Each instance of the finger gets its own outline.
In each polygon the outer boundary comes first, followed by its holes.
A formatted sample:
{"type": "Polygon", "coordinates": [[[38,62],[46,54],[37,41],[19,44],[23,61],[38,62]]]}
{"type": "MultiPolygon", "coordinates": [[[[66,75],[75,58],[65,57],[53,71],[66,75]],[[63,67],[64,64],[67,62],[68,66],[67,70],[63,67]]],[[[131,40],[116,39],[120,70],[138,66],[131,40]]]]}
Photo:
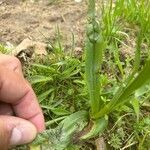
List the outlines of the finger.
{"type": "Polygon", "coordinates": [[[13,71],[9,70],[2,66],[0,66],[0,100],[6,103],[7,103],[11,104],[14,109],[15,114],[19,117],[29,120],[36,126],[39,132],[43,131],[45,129],[44,120],[43,114],[41,109],[37,101],[37,99],[31,87],[24,79],[17,74],[16,75],[13,71]]]}
{"type": "Polygon", "coordinates": [[[36,137],[37,131],[34,125],[30,122],[20,118],[9,116],[0,116],[0,149],[2,150],[4,149],[5,150],[9,148],[7,147],[4,148],[4,146],[13,145],[18,145],[25,144],[30,142],[36,137]]]}
{"type": "Polygon", "coordinates": [[[13,111],[11,105],[9,104],[4,103],[0,102],[0,115],[13,115],[13,111]]]}
{"type": "Polygon", "coordinates": [[[32,91],[30,92],[28,92],[18,103],[14,104],[12,104],[13,109],[17,117],[18,116],[22,118],[26,119],[30,121],[34,124],[36,125],[38,131],[41,132],[45,129],[44,120],[43,114],[40,108],[38,103],[37,102],[36,98],[32,91]]]}
{"type": "Polygon", "coordinates": [[[5,126],[5,125],[1,119],[0,121],[0,149],[3,150],[8,150],[8,146],[9,140],[8,142],[9,137],[9,133],[5,126]]]}
{"type": "Polygon", "coordinates": [[[0,54],[0,65],[2,65],[9,69],[14,71],[21,75],[23,78],[23,75],[21,63],[19,60],[20,59],[15,58],[17,57],[2,54],[0,54]]]}

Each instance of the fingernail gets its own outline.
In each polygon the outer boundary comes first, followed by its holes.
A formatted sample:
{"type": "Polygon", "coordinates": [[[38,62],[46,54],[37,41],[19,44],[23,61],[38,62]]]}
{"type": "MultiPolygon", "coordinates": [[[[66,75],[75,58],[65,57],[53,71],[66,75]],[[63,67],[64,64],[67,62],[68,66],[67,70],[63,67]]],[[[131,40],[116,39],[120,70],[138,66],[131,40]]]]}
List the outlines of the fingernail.
{"type": "Polygon", "coordinates": [[[12,134],[10,140],[10,144],[13,145],[17,145],[21,142],[22,136],[22,132],[18,129],[16,127],[12,130],[12,134]]]}
{"type": "Polygon", "coordinates": [[[32,125],[26,125],[28,126],[22,125],[17,126],[12,129],[12,132],[10,140],[10,145],[19,145],[28,143],[32,141],[36,136],[36,131],[35,127],[31,124],[32,125]]]}

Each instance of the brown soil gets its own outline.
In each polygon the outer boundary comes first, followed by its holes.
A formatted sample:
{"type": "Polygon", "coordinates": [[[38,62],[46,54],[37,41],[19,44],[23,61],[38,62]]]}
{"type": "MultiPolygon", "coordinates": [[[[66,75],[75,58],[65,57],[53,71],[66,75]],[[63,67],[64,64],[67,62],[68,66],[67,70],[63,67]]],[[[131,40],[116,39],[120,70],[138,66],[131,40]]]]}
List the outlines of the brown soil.
{"type": "Polygon", "coordinates": [[[78,3],[73,0],[56,0],[51,4],[49,4],[50,0],[45,0],[33,2],[30,0],[25,0],[24,2],[20,0],[0,0],[0,43],[4,43],[4,44],[8,42],[12,43],[14,45],[18,45],[22,40],[27,38],[29,37],[36,41],[45,42],[48,40],[52,41],[55,40],[56,29],[57,23],[59,27],[65,44],[66,45],[70,45],[72,41],[71,39],[72,35],[72,33],[74,33],[76,42],[78,44],[75,46],[80,46],[82,43],[84,35],[84,30],[86,22],[86,2],[84,1],[78,3]]]}

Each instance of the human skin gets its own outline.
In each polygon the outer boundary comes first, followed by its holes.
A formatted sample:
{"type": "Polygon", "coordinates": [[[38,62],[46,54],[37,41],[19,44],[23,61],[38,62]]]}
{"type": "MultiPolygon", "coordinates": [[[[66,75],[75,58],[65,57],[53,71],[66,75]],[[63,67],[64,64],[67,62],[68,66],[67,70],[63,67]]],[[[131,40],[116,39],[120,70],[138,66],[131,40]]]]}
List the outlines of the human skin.
{"type": "Polygon", "coordinates": [[[25,80],[23,76],[21,64],[19,60],[16,57],[4,55],[1,54],[0,57],[0,150],[6,150],[12,145],[18,145],[28,143],[32,141],[36,136],[37,132],[41,132],[45,129],[44,120],[43,114],[41,109],[37,100],[37,98],[30,84],[25,80]]]}

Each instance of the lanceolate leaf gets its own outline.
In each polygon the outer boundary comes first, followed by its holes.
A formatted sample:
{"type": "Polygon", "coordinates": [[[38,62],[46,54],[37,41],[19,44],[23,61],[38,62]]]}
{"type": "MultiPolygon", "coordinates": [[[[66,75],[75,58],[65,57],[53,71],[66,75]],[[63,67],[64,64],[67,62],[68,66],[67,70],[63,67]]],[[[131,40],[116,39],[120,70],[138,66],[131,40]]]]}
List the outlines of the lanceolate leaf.
{"type": "Polygon", "coordinates": [[[32,64],[32,66],[42,70],[47,71],[51,73],[52,73],[56,72],[55,69],[49,66],[38,64],[32,64]]]}
{"type": "Polygon", "coordinates": [[[30,146],[33,150],[35,150],[32,148],[39,148],[35,146],[38,146],[40,143],[41,145],[42,150],[64,150],[70,143],[72,138],[75,133],[81,131],[87,124],[88,116],[88,112],[84,111],[80,111],[66,117],[61,123],[60,121],[59,125],[56,128],[47,130],[37,136],[37,137],[30,146]]]}
{"type": "Polygon", "coordinates": [[[30,83],[33,84],[44,82],[48,82],[53,80],[52,77],[43,76],[37,75],[35,77],[34,75],[31,79],[30,77],[30,83]]]}
{"type": "Polygon", "coordinates": [[[63,129],[67,132],[75,125],[80,125],[80,122],[84,120],[85,121],[89,120],[88,119],[88,112],[84,111],[81,111],[77,112],[69,116],[60,123],[63,125],[63,129]]]}
{"type": "Polygon", "coordinates": [[[60,116],[69,115],[70,113],[70,112],[62,108],[52,108],[51,111],[58,116],[60,116]]]}
{"type": "Polygon", "coordinates": [[[130,96],[138,89],[145,85],[146,84],[150,81],[150,74],[149,76],[150,70],[150,58],[146,63],[145,65],[139,74],[134,78],[132,82],[121,90],[120,89],[118,90],[120,91],[116,92],[120,94],[116,96],[118,97],[115,97],[102,109],[94,116],[94,118],[98,118],[103,116],[104,115],[109,113],[115,109],[117,107],[123,104],[127,101],[128,101],[130,96]]]}
{"type": "Polygon", "coordinates": [[[48,90],[38,96],[39,102],[41,103],[44,99],[45,101],[45,99],[50,93],[54,91],[54,89],[49,89],[51,90],[48,90]]]}
{"type": "Polygon", "coordinates": [[[150,60],[147,61],[147,62],[140,73],[135,78],[130,85],[127,85],[127,86],[120,97],[117,102],[119,103],[115,106],[119,105],[118,106],[123,103],[127,101],[125,100],[138,89],[142,87],[143,85],[148,83],[150,80],[150,74],[149,76],[150,70],[150,60]]]}

